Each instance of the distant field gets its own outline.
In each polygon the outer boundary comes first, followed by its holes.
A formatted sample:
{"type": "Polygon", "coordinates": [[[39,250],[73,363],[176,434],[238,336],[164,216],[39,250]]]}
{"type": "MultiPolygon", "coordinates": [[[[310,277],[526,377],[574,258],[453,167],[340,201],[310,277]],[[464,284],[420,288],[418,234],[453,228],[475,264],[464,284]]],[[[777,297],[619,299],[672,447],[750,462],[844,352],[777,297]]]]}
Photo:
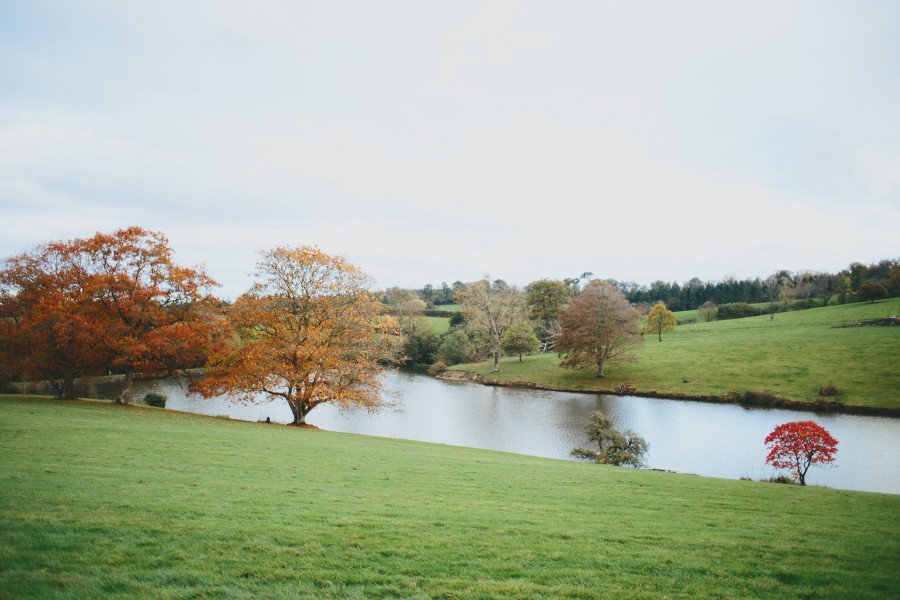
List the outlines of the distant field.
{"type": "Polygon", "coordinates": [[[900,590],[900,496],[724,480],[628,469],[397,440],[207,418],[147,408],[0,396],[0,597],[7,598],[523,598],[890,598],[900,590]]]}
{"type": "Polygon", "coordinates": [[[458,304],[442,304],[440,305],[434,305],[434,310],[448,311],[453,312],[457,312],[461,311],[463,307],[458,304]]]}
{"type": "Polygon", "coordinates": [[[900,314],[900,299],[888,299],[873,303],[857,303],[776,314],[773,321],[768,315],[744,319],[680,325],[674,334],[663,335],[663,343],[648,335],[636,354],[638,362],[610,365],[606,370],[607,377],[600,381],[591,370],[575,371],[558,367],[559,358],[553,353],[526,357],[523,363],[512,357],[503,361],[500,374],[490,374],[490,363],[457,366],[452,368],[478,372],[488,379],[532,382],[539,385],[577,390],[608,391],[627,381],[640,393],[707,395],[725,396],[730,391],[770,391],[778,396],[798,401],[815,401],[820,387],[832,384],[844,392],[835,399],[847,405],[900,409],[900,327],[843,327],[863,319],[900,314]]]}
{"type": "Polygon", "coordinates": [[[421,317],[425,323],[427,327],[436,333],[441,334],[446,333],[450,327],[450,320],[446,317],[421,317]]]}

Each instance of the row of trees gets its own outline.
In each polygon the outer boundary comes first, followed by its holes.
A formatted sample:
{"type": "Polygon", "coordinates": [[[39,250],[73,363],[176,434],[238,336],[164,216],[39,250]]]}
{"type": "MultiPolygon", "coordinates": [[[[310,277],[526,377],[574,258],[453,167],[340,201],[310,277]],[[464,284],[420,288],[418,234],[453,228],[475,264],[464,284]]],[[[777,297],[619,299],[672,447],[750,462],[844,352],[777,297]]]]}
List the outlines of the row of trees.
{"type": "Polygon", "coordinates": [[[227,306],[208,293],[217,284],[200,269],[175,265],[167,240],[163,234],[134,227],[86,238],[46,244],[33,251],[7,259],[0,275],[0,363],[3,377],[49,381],[60,397],[73,397],[75,378],[112,372],[124,373],[126,384],[118,402],[127,403],[131,395],[131,382],[137,373],[158,377],[192,367],[206,367],[205,376],[192,384],[192,391],[208,396],[226,394],[248,399],[260,394],[287,402],[298,426],[304,424],[307,413],[323,402],[374,409],[383,405],[379,375],[397,354],[399,322],[382,312],[382,305],[370,291],[372,281],[354,265],[312,247],[280,247],[260,254],[254,287],[227,306]]]}
{"type": "MultiPolygon", "coordinates": [[[[630,281],[604,280],[625,295],[630,303],[649,307],[661,302],[674,311],[695,309],[708,301],[717,305],[735,303],[779,303],[801,301],[828,304],[836,295],[840,303],[857,296],[862,300],[870,299],[871,291],[866,292],[867,283],[870,289],[876,284],[891,296],[900,296],[900,259],[887,259],[867,265],[856,261],[837,273],[780,270],[765,278],[739,279],[728,277],[720,281],[703,281],[696,277],[682,283],[658,281],[645,285],[630,281]]],[[[580,276],[557,280],[538,280],[525,287],[526,291],[536,289],[538,294],[550,294],[548,299],[552,304],[554,296],[561,293],[564,297],[577,295],[581,285],[592,278],[592,273],[585,273],[580,276]]],[[[452,303],[456,293],[466,285],[456,280],[450,287],[444,282],[439,289],[428,284],[414,293],[429,306],[452,303]]]]}

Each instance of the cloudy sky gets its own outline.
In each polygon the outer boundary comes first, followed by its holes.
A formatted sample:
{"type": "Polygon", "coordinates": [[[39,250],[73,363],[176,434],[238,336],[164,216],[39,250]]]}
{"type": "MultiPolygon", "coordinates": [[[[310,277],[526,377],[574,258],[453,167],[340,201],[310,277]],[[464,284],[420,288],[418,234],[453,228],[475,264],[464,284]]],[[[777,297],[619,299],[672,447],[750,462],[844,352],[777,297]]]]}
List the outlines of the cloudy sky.
{"type": "Polygon", "coordinates": [[[583,273],[641,282],[767,275],[777,269],[840,269],[850,262],[900,257],[900,4],[893,2],[731,2],[255,1],[0,0],[0,256],[5,257],[47,241],[137,225],[166,232],[182,264],[204,263],[232,298],[248,287],[257,251],[280,244],[315,244],[356,261],[384,287],[473,280],[487,273],[522,285],[540,277],[564,277],[583,273]]]}

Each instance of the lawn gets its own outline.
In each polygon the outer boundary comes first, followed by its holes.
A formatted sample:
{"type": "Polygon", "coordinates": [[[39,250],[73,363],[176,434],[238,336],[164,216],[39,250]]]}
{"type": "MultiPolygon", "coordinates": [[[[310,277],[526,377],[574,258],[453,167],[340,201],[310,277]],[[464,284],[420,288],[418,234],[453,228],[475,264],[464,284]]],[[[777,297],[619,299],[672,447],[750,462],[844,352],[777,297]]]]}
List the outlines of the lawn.
{"type": "Polygon", "coordinates": [[[0,403],[0,598],[193,598],[197,597],[270,598],[496,598],[500,597],[587,598],[887,598],[900,594],[900,496],[714,479],[553,460],[438,445],[202,417],[150,408],[5,396],[0,403]]]}
{"type": "Polygon", "coordinates": [[[490,380],[523,381],[561,389],[611,391],[626,381],[640,393],[704,396],[725,396],[731,391],[769,391],[777,396],[800,402],[816,402],[821,386],[833,385],[842,392],[833,400],[848,405],[900,410],[900,327],[847,327],[863,319],[900,314],[897,298],[871,303],[858,303],[817,308],[742,319],[680,325],[673,334],[664,334],[662,343],[650,334],[635,352],[637,361],[608,366],[605,370],[607,377],[599,381],[591,370],[577,371],[559,368],[557,355],[552,353],[527,357],[521,364],[513,357],[503,360],[500,374],[491,374],[491,364],[460,365],[453,368],[478,372],[490,380]]]}

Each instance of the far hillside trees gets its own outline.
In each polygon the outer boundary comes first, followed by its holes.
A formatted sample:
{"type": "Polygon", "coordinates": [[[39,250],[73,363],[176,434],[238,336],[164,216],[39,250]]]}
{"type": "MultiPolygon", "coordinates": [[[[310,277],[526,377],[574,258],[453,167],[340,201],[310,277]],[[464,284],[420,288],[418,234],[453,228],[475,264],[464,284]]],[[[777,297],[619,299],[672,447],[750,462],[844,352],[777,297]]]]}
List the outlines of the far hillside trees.
{"type": "Polygon", "coordinates": [[[888,297],[889,293],[885,286],[876,281],[867,281],[862,283],[859,290],[859,299],[863,301],[868,301],[872,303],[876,300],[888,297]]]}
{"type": "Polygon", "coordinates": [[[596,367],[598,379],[604,377],[604,367],[606,363],[630,358],[632,349],[642,341],[638,327],[639,311],[630,304],[623,294],[605,282],[591,281],[576,298],[572,299],[560,318],[561,330],[556,349],[566,353],[561,366],[573,368],[596,367]]]}

